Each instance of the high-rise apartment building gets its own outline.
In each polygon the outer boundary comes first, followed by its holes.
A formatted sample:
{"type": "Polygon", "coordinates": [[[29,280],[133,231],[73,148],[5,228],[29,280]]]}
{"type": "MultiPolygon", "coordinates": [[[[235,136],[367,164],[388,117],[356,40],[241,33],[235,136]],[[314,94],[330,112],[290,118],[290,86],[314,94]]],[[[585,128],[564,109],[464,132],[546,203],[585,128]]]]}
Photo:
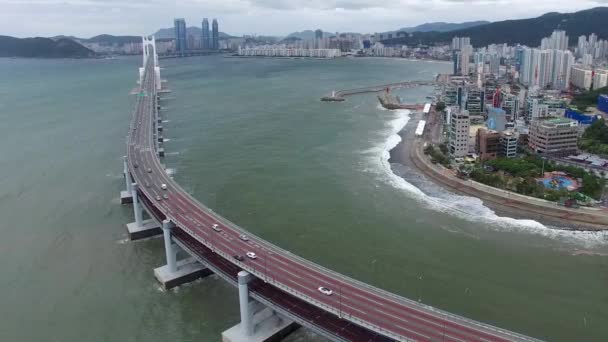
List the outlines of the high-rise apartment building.
{"type": "Polygon", "coordinates": [[[554,50],[554,60],[552,80],[552,85],[554,89],[564,91],[568,89],[570,84],[571,78],[571,69],[575,62],[575,57],[570,51],[554,50]]]}
{"type": "Polygon", "coordinates": [[[182,54],[188,49],[187,44],[187,40],[186,23],[185,19],[181,18],[176,18],[174,21],[174,30],[175,44],[176,52],[182,54]]]}
{"type": "Polygon", "coordinates": [[[469,147],[469,137],[470,119],[468,111],[460,109],[456,107],[451,107],[450,115],[449,150],[452,157],[459,158],[465,157],[468,153],[469,147]]]}
{"type": "Polygon", "coordinates": [[[211,38],[210,33],[209,22],[207,18],[204,18],[202,22],[201,44],[201,49],[210,49],[211,47],[211,38]]]}
{"type": "Polygon", "coordinates": [[[561,30],[555,30],[550,37],[544,38],[541,42],[541,50],[561,50],[563,51],[568,49],[568,43],[569,37],[567,36],[565,31],[561,30]]]}
{"type": "Polygon", "coordinates": [[[580,89],[590,90],[592,86],[593,78],[593,70],[589,66],[581,65],[576,65],[572,67],[571,76],[571,81],[574,86],[580,89]]]}
{"type": "Polygon", "coordinates": [[[462,50],[464,47],[472,45],[469,37],[454,37],[452,41],[452,45],[451,46],[452,50],[462,50]]]}
{"type": "Polygon", "coordinates": [[[213,19],[212,24],[212,49],[215,50],[219,50],[219,27],[217,19],[213,19]]]}
{"type": "Polygon", "coordinates": [[[602,88],[608,86],[608,70],[606,69],[596,69],[595,72],[593,79],[593,89],[597,89],[602,88]]]}

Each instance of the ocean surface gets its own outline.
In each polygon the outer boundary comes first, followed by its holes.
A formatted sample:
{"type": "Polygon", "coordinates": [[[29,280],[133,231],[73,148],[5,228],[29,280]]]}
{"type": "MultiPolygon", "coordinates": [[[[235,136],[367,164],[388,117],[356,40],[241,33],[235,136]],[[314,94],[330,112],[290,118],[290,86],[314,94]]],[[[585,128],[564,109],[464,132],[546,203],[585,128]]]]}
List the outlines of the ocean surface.
{"type": "MultiPolygon", "coordinates": [[[[464,316],[551,341],[608,341],[608,235],[604,233],[574,232],[554,229],[537,222],[498,216],[478,199],[456,195],[432,184],[407,165],[389,165],[389,150],[401,141],[397,133],[409,123],[409,112],[381,110],[374,95],[355,96],[342,103],[321,103],[319,98],[332,90],[416,79],[431,79],[438,73],[450,71],[450,64],[388,59],[293,60],[225,58],[214,56],[162,61],[164,78],[172,91],[162,103],[167,155],[164,161],[176,180],[201,201],[238,224],[280,246],[320,264],[382,288],[464,316]]],[[[123,187],[122,162],[136,76],[140,57],[105,60],[44,60],[0,59],[0,270],[0,341],[219,341],[221,332],[239,321],[237,292],[215,276],[163,293],[151,271],[165,262],[161,238],[127,243],[124,224],[133,220],[130,207],[119,205],[118,194],[123,187]]],[[[424,102],[432,87],[398,92],[407,101],[424,102]]],[[[310,332],[299,331],[287,341],[323,341],[310,332]]]]}

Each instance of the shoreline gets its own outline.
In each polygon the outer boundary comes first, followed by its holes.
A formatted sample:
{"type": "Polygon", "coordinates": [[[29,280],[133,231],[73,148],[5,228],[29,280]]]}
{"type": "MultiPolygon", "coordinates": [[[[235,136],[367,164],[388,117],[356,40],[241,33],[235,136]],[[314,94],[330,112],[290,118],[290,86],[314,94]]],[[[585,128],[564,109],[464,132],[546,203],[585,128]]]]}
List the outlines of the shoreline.
{"type": "MultiPolygon", "coordinates": [[[[463,181],[444,169],[440,170],[438,166],[431,164],[422,151],[424,142],[422,138],[414,136],[415,127],[422,117],[422,113],[412,112],[409,121],[403,129],[398,133],[401,137],[401,142],[391,150],[389,162],[409,166],[416,170],[427,179],[442,188],[461,195],[469,196],[480,199],[485,206],[495,211],[497,215],[506,216],[517,219],[531,219],[560,230],[579,231],[599,231],[608,230],[608,213],[599,210],[582,208],[578,209],[559,207],[553,203],[493,188],[471,181],[463,181]]],[[[392,171],[395,175],[408,181],[406,178],[392,171]]]]}

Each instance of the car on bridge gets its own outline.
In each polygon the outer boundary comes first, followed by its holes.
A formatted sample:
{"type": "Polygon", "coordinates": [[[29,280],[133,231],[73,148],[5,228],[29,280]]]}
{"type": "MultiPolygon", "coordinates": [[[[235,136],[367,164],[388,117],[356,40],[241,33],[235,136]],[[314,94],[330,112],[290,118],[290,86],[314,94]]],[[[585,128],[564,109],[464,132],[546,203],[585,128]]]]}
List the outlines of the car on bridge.
{"type": "Polygon", "coordinates": [[[232,257],[238,261],[243,262],[245,260],[243,256],[239,255],[235,255],[232,257]]]}
{"type": "Polygon", "coordinates": [[[156,196],[156,200],[159,201],[163,200],[162,199],[161,196],[156,196]]]}
{"type": "Polygon", "coordinates": [[[245,241],[249,241],[249,237],[247,235],[243,234],[242,234],[238,237],[242,240],[245,241]]]}
{"type": "Polygon", "coordinates": [[[330,289],[322,286],[318,288],[318,291],[325,295],[330,296],[333,294],[333,291],[330,289]]]}
{"type": "Polygon", "coordinates": [[[257,257],[256,253],[252,252],[247,252],[246,254],[248,258],[253,259],[257,259],[257,257]]]}
{"type": "Polygon", "coordinates": [[[217,232],[221,232],[222,231],[221,227],[220,229],[218,224],[213,224],[212,229],[217,232]]]}
{"type": "Polygon", "coordinates": [[[161,189],[163,190],[167,190],[167,185],[165,184],[161,184],[161,189]]]}

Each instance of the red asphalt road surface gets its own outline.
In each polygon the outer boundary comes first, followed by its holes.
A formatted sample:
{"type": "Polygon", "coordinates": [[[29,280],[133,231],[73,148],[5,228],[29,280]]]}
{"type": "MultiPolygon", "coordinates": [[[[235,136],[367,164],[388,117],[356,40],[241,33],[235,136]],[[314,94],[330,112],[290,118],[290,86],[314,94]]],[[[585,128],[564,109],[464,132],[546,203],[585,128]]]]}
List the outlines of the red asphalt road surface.
{"type": "Polygon", "coordinates": [[[155,83],[152,70],[152,63],[148,63],[142,87],[147,96],[138,96],[129,134],[128,145],[128,166],[141,194],[157,210],[200,243],[223,257],[228,262],[253,274],[270,285],[342,318],[340,321],[349,321],[392,339],[407,341],[444,341],[448,342],[477,341],[499,342],[510,341],[538,341],[531,338],[443,312],[407,299],[394,295],[333,272],[298,257],[246,232],[194,199],[167,175],[155,152],[154,129],[156,98],[155,83]],[[257,259],[253,260],[245,257],[245,261],[240,262],[231,256],[237,255],[244,256],[248,252],[257,253],[257,259]],[[334,293],[328,297],[317,290],[321,286],[331,289],[334,293]],[[168,200],[157,201],[156,196],[168,195],[168,200]],[[223,230],[219,233],[211,229],[215,223],[223,230]],[[240,238],[240,234],[246,234],[250,241],[245,241],[240,238]],[[160,184],[167,184],[168,190],[162,190],[160,184]]]}

